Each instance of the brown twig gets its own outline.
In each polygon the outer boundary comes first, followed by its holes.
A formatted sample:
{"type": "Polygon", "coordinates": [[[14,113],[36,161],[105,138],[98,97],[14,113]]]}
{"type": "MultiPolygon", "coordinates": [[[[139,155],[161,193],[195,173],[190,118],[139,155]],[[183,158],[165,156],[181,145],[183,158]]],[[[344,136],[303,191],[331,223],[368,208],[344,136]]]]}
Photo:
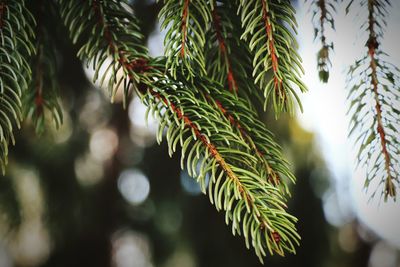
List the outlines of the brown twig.
{"type": "Polygon", "coordinates": [[[182,37],[181,43],[180,56],[183,58],[185,55],[185,49],[187,34],[187,25],[189,8],[190,0],[185,0],[184,3],[182,14],[182,25],[181,23],[182,37]]]}
{"type": "Polygon", "coordinates": [[[238,86],[236,80],[231,63],[226,47],[225,41],[222,35],[221,28],[221,24],[220,17],[218,14],[217,9],[215,6],[212,12],[212,18],[215,31],[220,51],[224,57],[225,61],[227,65],[227,78],[229,90],[232,92],[234,91],[237,92],[238,90],[238,86]]]}
{"type": "Polygon", "coordinates": [[[385,186],[385,194],[395,198],[396,195],[396,190],[392,180],[393,179],[390,170],[391,163],[391,159],[389,153],[387,149],[387,145],[386,136],[382,120],[382,107],[379,98],[378,86],[379,84],[377,72],[377,64],[375,56],[379,45],[374,27],[376,22],[374,17],[374,13],[375,1],[371,0],[368,3],[368,8],[369,12],[368,21],[369,38],[366,44],[368,48],[368,54],[370,58],[371,80],[371,84],[373,89],[374,95],[375,105],[377,124],[377,131],[380,137],[382,153],[384,155],[385,163],[385,168],[387,175],[385,186]]]}
{"type": "Polygon", "coordinates": [[[273,31],[272,29],[270,13],[268,11],[268,5],[266,1],[267,0],[261,0],[262,6],[262,16],[263,18],[267,41],[269,45],[269,50],[270,54],[273,73],[274,84],[275,92],[285,103],[286,99],[286,94],[284,89],[283,88],[283,83],[282,79],[279,74],[279,62],[275,46],[275,40],[273,36],[273,31]]]}
{"type": "Polygon", "coordinates": [[[276,173],[270,166],[266,160],[264,156],[264,154],[257,146],[254,142],[251,136],[244,128],[229,112],[221,103],[221,102],[217,100],[213,100],[210,95],[206,95],[206,98],[208,102],[214,101],[216,105],[218,108],[228,120],[233,127],[237,128],[240,134],[245,141],[256,153],[260,158],[267,171],[268,176],[268,180],[272,185],[276,186],[280,184],[280,179],[279,174],[276,173]]]}
{"type": "MultiPolygon", "coordinates": [[[[119,48],[112,36],[111,32],[105,20],[102,12],[100,6],[99,0],[94,0],[92,6],[95,12],[98,19],[98,23],[104,30],[104,36],[112,53],[118,52],[118,61],[126,70],[130,70],[137,73],[142,73],[149,70],[151,67],[146,63],[148,63],[146,59],[140,58],[136,59],[130,62],[126,57],[127,52],[119,48]]],[[[132,79],[131,73],[130,76],[132,79]]]]}
{"type": "Polygon", "coordinates": [[[320,9],[321,13],[319,21],[320,25],[321,38],[321,42],[323,47],[326,47],[325,27],[325,23],[327,15],[326,3],[325,0],[318,0],[317,5],[320,9]]]}

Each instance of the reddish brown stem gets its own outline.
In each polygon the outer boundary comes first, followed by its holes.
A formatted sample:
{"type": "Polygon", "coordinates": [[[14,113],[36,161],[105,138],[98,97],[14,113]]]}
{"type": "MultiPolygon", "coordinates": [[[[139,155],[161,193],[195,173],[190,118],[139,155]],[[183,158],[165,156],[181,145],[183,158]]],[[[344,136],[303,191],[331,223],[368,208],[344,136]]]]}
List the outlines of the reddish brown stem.
{"type": "Polygon", "coordinates": [[[270,16],[269,14],[267,5],[266,0],[261,0],[262,6],[262,10],[264,25],[266,33],[267,42],[269,43],[270,52],[271,56],[272,66],[274,74],[274,76],[278,76],[278,71],[279,67],[278,58],[276,54],[275,48],[273,35],[272,26],[270,22],[270,16]]]}
{"type": "Polygon", "coordinates": [[[378,45],[377,37],[374,28],[376,22],[374,17],[374,13],[375,1],[373,0],[368,1],[369,19],[369,38],[367,43],[369,58],[370,56],[371,80],[371,84],[373,89],[374,95],[376,115],[377,125],[377,131],[380,137],[382,154],[384,155],[385,163],[385,168],[387,175],[385,186],[385,194],[395,198],[396,194],[396,190],[392,180],[393,179],[391,173],[390,169],[391,165],[391,159],[389,153],[387,149],[387,145],[386,136],[382,120],[382,107],[379,98],[378,86],[379,84],[377,72],[377,64],[375,56],[378,45]]]}
{"type": "Polygon", "coordinates": [[[238,88],[235,76],[233,72],[232,66],[231,63],[226,47],[225,41],[222,35],[220,16],[219,16],[217,11],[217,7],[214,7],[212,14],[213,23],[218,43],[220,52],[223,56],[227,65],[227,75],[228,87],[231,92],[235,91],[236,93],[238,90],[238,88]]]}
{"type": "Polygon", "coordinates": [[[110,30],[105,20],[102,12],[100,6],[99,0],[94,0],[92,6],[98,19],[98,24],[104,28],[104,37],[108,44],[111,53],[118,52],[118,62],[127,70],[129,70],[129,77],[132,78],[131,71],[138,73],[142,73],[146,72],[152,68],[149,66],[147,60],[142,58],[139,58],[135,60],[129,61],[126,57],[127,52],[119,48],[115,42],[113,38],[110,30]]]}
{"type": "Polygon", "coordinates": [[[252,139],[250,135],[244,128],[228,111],[221,103],[220,101],[216,100],[212,100],[212,98],[208,95],[206,95],[206,97],[209,102],[214,101],[218,108],[224,115],[228,120],[233,127],[237,128],[239,132],[242,137],[246,142],[256,153],[262,160],[263,158],[263,163],[265,166],[267,170],[268,176],[268,180],[271,184],[275,186],[280,184],[280,179],[279,174],[278,174],[270,167],[268,163],[265,159],[264,157],[264,153],[258,148],[252,139]]]}
{"type": "Polygon", "coordinates": [[[320,17],[319,21],[320,19],[321,37],[321,42],[323,47],[327,46],[326,45],[325,28],[325,22],[327,14],[327,12],[325,0],[318,0],[317,4],[320,9],[321,13],[320,17]]]}
{"type": "MultiPolygon", "coordinates": [[[[239,179],[234,173],[230,167],[226,162],[217,149],[213,144],[208,141],[206,137],[202,134],[196,125],[191,121],[189,117],[185,116],[179,108],[169,101],[164,97],[150,89],[150,93],[159,100],[163,102],[165,106],[170,108],[177,115],[179,119],[184,121],[186,127],[190,128],[194,132],[195,136],[199,139],[208,150],[211,155],[219,164],[229,178],[235,183],[238,188],[241,195],[246,201],[251,208],[254,208],[255,203],[247,191],[241,183],[239,179]]],[[[268,225],[267,220],[261,216],[257,216],[260,222],[260,230],[264,230],[268,225]]],[[[279,235],[277,232],[273,231],[275,240],[279,235]]],[[[275,250],[279,253],[279,250],[275,250]]]]}
{"type": "Polygon", "coordinates": [[[205,135],[202,134],[196,125],[192,122],[188,116],[184,115],[180,109],[174,104],[169,101],[164,97],[158,93],[150,89],[150,93],[159,100],[163,102],[165,106],[171,108],[172,111],[177,115],[179,120],[183,120],[186,127],[190,128],[194,132],[195,136],[199,139],[208,150],[212,157],[214,157],[221,167],[225,172],[229,178],[233,180],[238,187],[240,192],[249,199],[252,199],[248,195],[240,181],[229,166],[213,144],[208,141],[205,135]]]}
{"type": "Polygon", "coordinates": [[[187,34],[187,25],[189,8],[190,0],[185,0],[182,12],[182,25],[181,23],[182,37],[181,43],[180,56],[183,58],[185,55],[185,49],[187,34]]]}
{"type": "Polygon", "coordinates": [[[275,40],[273,36],[273,32],[271,23],[271,19],[270,15],[268,11],[268,5],[266,1],[267,0],[261,0],[262,6],[262,16],[263,18],[266,35],[267,41],[269,45],[269,50],[270,54],[273,73],[274,87],[277,95],[285,101],[286,99],[286,95],[282,87],[283,87],[283,82],[280,76],[279,71],[279,62],[275,46],[275,40]]]}

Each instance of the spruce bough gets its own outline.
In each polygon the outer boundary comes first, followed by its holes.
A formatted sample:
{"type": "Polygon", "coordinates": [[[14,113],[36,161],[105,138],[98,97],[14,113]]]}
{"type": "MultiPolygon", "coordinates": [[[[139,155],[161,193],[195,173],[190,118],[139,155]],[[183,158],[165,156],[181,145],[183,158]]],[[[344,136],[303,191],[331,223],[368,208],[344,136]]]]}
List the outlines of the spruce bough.
{"type": "MultiPolygon", "coordinates": [[[[258,117],[253,101],[259,101],[265,110],[272,110],[277,120],[282,113],[294,114],[296,107],[302,108],[297,94],[307,91],[300,78],[303,72],[294,34],[297,26],[294,9],[289,0],[165,0],[159,15],[162,29],[166,29],[164,57],[149,57],[138,22],[128,2],[115,0],[65,0],[43,1],[32,11],[27,0],[5,1],[0,2],[1,70],[0,143],[0,161],[4,173],[7,161],[8,145],[14,141],[13,132],[24,118],[30,118],[38,133],[44,132],[44,114],[50,114],[57,126],[62,123],[55,58],[51,35],[39,18],[51,6],[62,20],[72,41],[78,48],[77,56],[89,67],[94,68],[94,80],[107,88],[112,101],[119,90],[123,90],[123,103],[125,107],[133,91],[147,107],[147,116],[155,116],[160,121],[156,140],[160,143],[165,136],[171,156],[180,146],[182,167],[197,181],[216,209],[224,212],[226,223],[230,225],[233,234],[243,235],[247,248],[252,247],[261,262],[266,254],[294,253],[301,239],[296,230],[296,218],[287,212],[287,204],[295,178],[274,137],[258,117]]],[[[382,105],[376,108],[378,133],[372,136],[381,139],[382,146],[387,148],[384,156],[387,173],[385,194],[394,197],[397,174],[388,162],[393,142],[385,139],[392,133],[384,128],[386,120],[382,119],[382,105]]],[[[378,65],[374,46],[369,45],[369,57],[373,74],[371,82],[376,101],[380,100],[378,91],[378,74],[381,67],[387,81],[391,65],[378,65]]],[[[372,17],[382,15],[374,11],[383,5],[367,3],[372,17]]],[[[326,19],[326,11],[322,10],[320,34],[325,48],[323,26],[326,19]]],[[[327,1],[312,1],[316,8],[326,8],[327,1]]],[[[398,113],[393,109],[391,113],[394,121],[390,126],[398,122],[398,113]]],[[[370,29],[370,42],[376,40],[373,24],[370,29]]],[[[326,73],[329,59],[325,59],[324,66],[319,66],[326,73]]],[[[372,141],[362,146],[362,152],[372,141]]],[[[391,157],[392,162],[399,158],[391,157]]]]}

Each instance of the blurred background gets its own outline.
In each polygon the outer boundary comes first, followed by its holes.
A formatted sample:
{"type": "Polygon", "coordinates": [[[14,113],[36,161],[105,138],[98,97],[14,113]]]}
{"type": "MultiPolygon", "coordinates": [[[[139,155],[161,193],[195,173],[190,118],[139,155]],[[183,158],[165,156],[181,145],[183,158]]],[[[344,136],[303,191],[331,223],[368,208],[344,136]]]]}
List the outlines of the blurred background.
{"type": "MultiPolygon", "coordinates": [[[[53,129],[49,121],[49,129],[40,137],[35,135],[33,127],[27,121],[23,131],[18,132],[16,146],[11,149],[10,160],[6,176],[0,178],[0,267],[107,267],[182,267],[261,266],[253,251],[246,249],[243,238],[232,236],[230,228],[225,225],[223,214],[217,212],[200,190],[196,183],[179,165],[179,152],[169,158],[166,143],[159,145],[155,142],[156,121],[144,122],[145,108],[134,95],[126,111],[119,103],[111,105],[103,89],[90,82],[92,73],[76,59],[76,47],[71,46],[64,28],[54,20],[52,27],[57,36],[59,75],[64,112],[64,123],[60,130],[53,129]]],[[[299,218],[298,230],[303,239],[296,255],[266,257],[265,266],[350,267],[400,267],[400,261],[400,215],[399,203],[381,203],[369,200],[368,193],[363,191],[363,170],[354,170],[352,142],[347,139],[345,70],[363,51],[364,35],[357,30],[363,16],[344,16],[344,7],[340,6],[336,22],[337,33],[327,32],[335,42],[335,53],[332,58],[333,68],[328,86],[319,83],[316,67],[316,52],[319,44],[313,41],[313,30],[307,5],[301,3],[296,6],[298,10],[300,51],[306,71],[304,78],[311,91],[302,97],[305,111],[293,119],[283,117],[277,121],[267,114],[263,118],[282,146],[297,177],[297,181],[289,207],[292,214],[299,218]]],[[[163,50],[163,35],[156,20],[159,5],[152,0],[139,0],[131,2],[140,20],[152,55],[161,55],[163,50]]],[[[394,62],[400,63],[397,46],[400,9],[398,1],[394,3],[383,49],[393,56],[394,62]]]]}

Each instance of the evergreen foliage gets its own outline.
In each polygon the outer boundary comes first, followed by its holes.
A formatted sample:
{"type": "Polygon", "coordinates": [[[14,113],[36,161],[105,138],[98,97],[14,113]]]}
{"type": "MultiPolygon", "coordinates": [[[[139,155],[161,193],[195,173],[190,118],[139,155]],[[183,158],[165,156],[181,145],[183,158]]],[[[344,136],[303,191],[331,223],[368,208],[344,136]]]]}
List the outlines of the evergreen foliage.
{"type": "Polygon", "coordinates": [[[0,163],[3,173],[5,172],[5,165],[7,164],[8,148],[9,142],[14,143],[14,132],[15,128],[20,128],[20,124],[23,118],[22,113],[22,97],[27,91],[32,75],[31,67],[29,63],[30,57],[34,52],[34,46],[33,42],[34,34],[32,27],[34,24],[34,18],[27,9],[23,0],[18,0],[14,1],[0,1],[0,39],[1,43],[0,52],[0,68],[1,72],[0,87],[0,163]]]}
{"type": "MultiPolygon", "coordinates": [[[[364,57],[358,60],[349,68],[348,77],[349,92],[347,97],[350,102],[348,112],[351,116],[350,118],[349,135],[355,137],[355,143],[358,148],[357,162],[366,168],[365,186],[367,190],[372,183],[373,190],[371,197],[380,192],[386,202],[389,197],[396,199],[396,190],[399,186],[399,174],[400,170],[399,143],[400,116],[399,103],[399,69],[390,62],[388,54],[383,51],[380,45],[384,34],[390,1],[384,0],[363,0],[357,2],[358,16],[365,15],[360,29],[367,32],[368,36],[365,45],[367,49],[364,57]]],[[[333,50],[333,42],[329,46],[326,42],[325,26],[327,22],[334,29],[335,0],[316,0],[311,2],[311,8],[313,8],[313,19],[315,27],[315,36],[321,39],[322,48],[318,53],[318,63],[319,75],[322,82],[327,82],[329,77],[329,52],[333,50]],[[319,15],[318,19],[314,18],[319,15]]],[[[355,4],[354,0],[347,1],[346,12],[348,14],[355,4]]]]}
{"type": "MultiPolygon", "coordinates": [[[[124,107],[134,91],[147,107],[147,115],[156,117],[159,121],[158,142],[162,141],[164,134],[171,156],[180,146],[181,152],[181,165],[197,181],[216,209],[224,211],[226,223],[231,225],[233,234],[243,235],[247,247],[253,247],[261,262],[267,253],[274,254],[294,253],[300,239],[295,226],[297,219],[286,211],[291,186],[296,180],[274,137],[260,120],[252,102],[254,98],[261,101],[265,109],[272,110],[277,118],[285,112],[293,115],[297,105],[302,109],[297,93],[307,91],[300,78],[303,72],[295,38],[296,24],[293,8],[289,0],[210,0],[165,0],[159,15],[161,27],[167,31],[165,38],[165,56],[156,58],[149,56],[135,15],[128,2],[116,0],[55,0],[41,2],[41,12],[54,3],[73,43],[78,47],[77,56],[94,71],[94,81],[107,87],[112,102],[120,89],[122,90],[124,107]]],[[[57,126],[62,123],[62,113],[58,98],[58,85],[56,75],[56,49],[52,44],[52,36],[40,22],[40,15],[34,13],[35,20],[22,0],[0,2],[0,34],[2,45],[0,50],[1,80],[0,128],[1,132],[1,163],[3,170],[7,160],[8,145],[13,139],[13,130],[22,120],[22,110],[31,118],[39,134],[44,130],[45,110],[49,112],[57,126]]],[[[377,47],[381,33],[374,29],[386,24],[373,18],[385,15],[385,1],[369,1],[367,6],[370,13],[368,28],[370,34],[368,56],[357,63],[350,73],[355,76],[358,69],[362,71],[368,84],[363,81],[354,85],[349,97],[354,100],[351,109],[355,111],[353,118],[353,129],[362,129],[360,156],[371,168],[368,181],[386,171],[385,194],[394,197],[398,174],[394,167],[399,164],[396,134],[399,127],[398,110],[389,104],[398,103],[397,68],[381,60],[385,56],[377,47]],[[375,113],[366,107],[365,97],[375,101],[375,113]],[[365,115],[373,115],[373,125],[366,129],[365,115]],[[358,66],[369,62],[370,73],[358,66]],[[373,152],[380,141],[382,153],[373,152]]],[[[327,21],[333,26],[333,5],[327,1],[312,1],[321,13],[317,33],[321,38],[322,49],[319,53],[320,79],[328,81],[328,52],[333,46],[325,42],[324,25],[327,21]]]]}
{"type": "MultiPolygon", "coordinates": [[[[182,168],[186,167],[190,175],[196,178],[217,208],[225,210],[227,223],[232,222],[232,233],[244,233],[247,246],[252,245],[261,260],[267,250],[271,253],[275,252],[283,255],[285,251],[293,252],[299,238],[295,231],[295,218],[285,212],[286,199],[283,195],[288,194],[287,182],[294,178],[280,152],[280,148],[273,140],[270,134],[258,120],[246,101],[230,93],[217,83],[205,77],[187,80],[196,67],[182,67],[172,73],[168,72],[169,59],[150,59],[141,45],[140,35],[125,34],[138,29],[132,14],[119,1],[74,1],[60,1],[60,10],[65,23],[70,30],[72,39],[84,43],[77,54],[93,66],[95,71],[94,80],[101,79],[101,84],[108,75],[108,86],[113,97],[121,84],[124,91],[125,99],[132,88],[136,89],[149,109],[160,121],[158,138],[160,142],[165,127],[167,127],[167,138],[171,155],[179,142],[182,149],[182,168]],[[84,27],[88,27],[87,18],[95,30],[90,34],[86,33],[84,27]],[[97,76],[104,65],[106,70],[102,77],[97,76]],[[82,15],[78,17],[70,15],[80,11],[82,15]],[[118,19],[108,14],[119,14],[118,19]],[[106,61],[111,54],[112,60],[106,61]],[[235,108],[231,112],[227,108],[235,108]]],[[[186,46],[185,51],[190,54],[191,46],[186,46]]]]}
{"type": "Polygon", "coordinates": [[[36,35],[35,46],[35,55],[30,60],[30,64],[32,68],[32,80],[26,93],[23,97],[23,110],[25,119],[30,117],[37,133],[41,134],[45,131],[46,113],[50,115],[57,128],[61,126],[63,119],[62,110],[60,105],[59,92],[59,85],[57,75],[57,61],[56,57],[57,51],[46,24],[42,21],[46,16],[46,12],[51,13],[49,10],[44,10],[43,4],[37,11],[36,17],[38,18],[35,30],[36,35]]]}
{"type": "Polygon", "coordinates": [[[206,37],[208,41],[205,48],[207,67],[207,73],[209,78],[222,84],[234,94],[238,94],[245,98],[248,95],[254,95],[262,101],[262,95],[255,84],[251,76],[253,70],[252,65],[252,56],[247,44],[239,39],[242,32],[240,18],[232,1],[219,1],[217,6],[215,3],[212,12],[212,23],[206,37]]]}
{"type": "Polygon", "coordinates": [[[332,52],[334,47],[333,42],[328,43],[325,31],[326,29],[326,25],[330,26],[333,29],[335,29],[334,22],[334,14],[336,13],[336,9],[335,5],[337,2],[337,0],[312,0],[311,3],[311,9],[313,7],[312,18],[314,25],[314,34],[315,39],[319,38],[321,43],[321,47],[317,55],[317,66],[319,73],[319,77],[322,82],[327,83],[329,79],[329,69],[331,66],[331,62],[329,56],[330,52],[332,52]]]}
{"type": "Polygon", "coordinates": [[[289,0],[278,1],[256,0],[240,0],[239,10],[244,31],[241,37],[247,41],[250,48],[253,52],[253,76],[263,91],[265,99],[264,108],[271,102],[277,117],[283,112],[288,112],[294,114],[296,101],[301,106],[300,101],[296,92],[296,86],[302,92],[306,92],[306,87],[300,79],[300,75],[304,72],[301,65],[301,60],[296,50],[298,45],[291,31],[296,32],[297,23],[294,16],[294,10],[289,0]]]}
{"type": "Polygon", "coordinates": [[[206,41],[205,35],[211,19],[211,10],[212,6],[205,0],[184,0],[180,1],[170,0],[165,0],[164,5],[160,12],[160,18],[162,22],[162,29],[168,29],[167,33],[164,40],[165,48],[165,54],[167,59],[166,66],[172,77],[176,78],[177,72],[187,72],[186,79],[191,79],[196,76],[206,74],[205,63],[204,48],[206,41]]]}
{"type": "Polygon", "coordinates": [[[390,2],[382,0],[360,1],[361,8],[367,11],[367,17],[361,27],[368,32],[368,39],[365,45],[367,49],[364,57],[356,61],[349,71],[349,88],[348,98],[351,102],[348,112],[352,114],[350,125],[350,135],[356,135],[356,144],[359,148],[357,160],[367,168],[367,175],[365,183],[366,188],[373,182],[376,188],[371,196],[373,196],[379,191],[386,201],[388,197],[395,199],[396,195],[396,190],[399,186],[400,151],[399,140],[400,118],[400,97],[399,76],[400,70],[389,61],[389,56],[383,51],[379,45],[384,33],[390,2]]]}

